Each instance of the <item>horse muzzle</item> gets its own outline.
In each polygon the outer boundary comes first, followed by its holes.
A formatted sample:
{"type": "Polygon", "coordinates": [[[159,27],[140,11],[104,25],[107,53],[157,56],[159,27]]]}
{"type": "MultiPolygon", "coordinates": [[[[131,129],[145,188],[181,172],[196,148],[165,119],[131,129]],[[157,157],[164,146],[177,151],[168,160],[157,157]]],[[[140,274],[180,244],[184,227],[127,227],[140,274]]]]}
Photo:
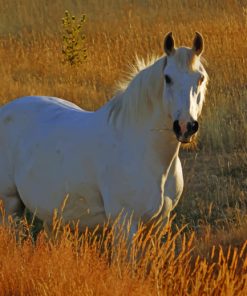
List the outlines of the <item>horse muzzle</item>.
{"type": "Polygon", "coordinates": [[[184,143],[190,143],[192,140],[192,136],[198,131],[199,125],[197,121],[184,122],[180,122],[177,120],[175,120],[173,124],[173,130],[176,136],[178,141],[184,143]]]}

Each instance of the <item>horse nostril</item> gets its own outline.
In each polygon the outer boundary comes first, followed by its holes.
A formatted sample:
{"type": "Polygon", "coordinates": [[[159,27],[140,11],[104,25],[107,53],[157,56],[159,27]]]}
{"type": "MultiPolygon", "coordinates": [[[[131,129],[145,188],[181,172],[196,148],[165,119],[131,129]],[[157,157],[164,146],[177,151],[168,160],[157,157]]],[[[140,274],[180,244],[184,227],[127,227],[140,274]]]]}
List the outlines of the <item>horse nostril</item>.
{"type": "Polygon", "coordinates": [[[193,134],[197,132],[198,130],[199,125],[197,121],[192,121],[194,122],[189,122],[187,125],[187,127],[188,133],[193,134]]]}
{"type": "Polygon", "coordinates": [[[179,121],[177,120],[175,120],[173,124],[173,129],[176,135],[179,135],[181,133],[181,129],[179,125],[179,121]]]}
{"type": "Polygon", "coordinates": [[[192,129],[194,133],[198,131],[199,125],[197,121],[194,121],[192,124],[192,129]]]}

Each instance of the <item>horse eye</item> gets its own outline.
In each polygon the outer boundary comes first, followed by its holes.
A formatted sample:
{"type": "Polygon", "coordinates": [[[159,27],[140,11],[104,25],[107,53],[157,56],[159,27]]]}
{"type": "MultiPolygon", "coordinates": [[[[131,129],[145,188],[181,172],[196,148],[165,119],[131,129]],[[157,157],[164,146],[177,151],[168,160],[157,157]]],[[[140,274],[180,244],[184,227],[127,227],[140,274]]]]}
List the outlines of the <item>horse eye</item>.
{"type": "Polygon", "coordinates": [[[167,84],[171,84],[172,82],[171,78],[167,75],[165,75],[165,80],[167,84]]]}
{"type": "Polygon", "coordinates": [[[198,81],[198,85],[200,86],[204,80],[204,76],[202,75],[198,81]]]}

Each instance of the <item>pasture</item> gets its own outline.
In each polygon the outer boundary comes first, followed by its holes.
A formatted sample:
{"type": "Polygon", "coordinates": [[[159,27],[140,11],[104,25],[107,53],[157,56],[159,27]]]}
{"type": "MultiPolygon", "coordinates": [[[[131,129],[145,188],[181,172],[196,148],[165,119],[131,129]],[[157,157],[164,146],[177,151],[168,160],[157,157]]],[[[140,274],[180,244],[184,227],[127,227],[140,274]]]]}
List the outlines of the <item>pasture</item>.
{"type": "Polygon", "coordinates": [[[125,262],[126,252],[124,237],[109,266],[109,252],[107,246],[112,240],[111,232],[104,232],[105,240],[97,240],[94,234],[86,233],[82,239],[65,227],[61,240],[54,244],[47,242],[45,233],[41,231],[35,244],[29,234],[30,226],[23,220],[19,235],[28,236],[22,243],[16,243],[14,230],[6,225],[0,226],[0,295],[193,295],[247,295],[247,259],[246,255],[247,223],[247,37],[247,3],[243,0],[213,1],[157,1],[153,0],[141,1],[78,1],[34,1],[0,0],[0,100],[1,106],[15,98],[27,95],[40,95],[55,96],[69,100],[88,110],[95,110],[104,104],[113,96],[117,82],[124,79],[137,56],[147,60],[150,55],[163,55],[163,38],[167,32],[172,31],[178,46],[191,44],[195,30],[203,34],[205,45],[204,56],[210,80],[200,123],[199,137],[193,148],[185,147],[180,153],[184,170],[185,188],[181,199],[174,212],[175,217],[167,229],[165,244],[159,245],[159,238],[150,234],[143,238],[140,231],[135,245],[150,243],[144,259],[136,262],[137,251],[133,249],[132,260],[125,262]],[[76,15],[86,14],[87,18],[84,28],[86,38],[87,60],[79,65],[72,66],[63,62],[61,20],[66,9],[76,15]]]}

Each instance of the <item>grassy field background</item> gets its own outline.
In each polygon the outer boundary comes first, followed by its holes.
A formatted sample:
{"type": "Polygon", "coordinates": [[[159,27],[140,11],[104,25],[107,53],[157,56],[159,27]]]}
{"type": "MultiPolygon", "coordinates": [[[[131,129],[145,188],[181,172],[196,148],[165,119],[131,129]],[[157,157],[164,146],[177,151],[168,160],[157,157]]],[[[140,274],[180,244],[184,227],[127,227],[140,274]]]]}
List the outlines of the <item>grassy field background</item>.
{"type": "MultiPolygon", "coordinates": [[[[44,95],[57,96],[74,102],[86,109],[95,110],[106,102],[113,96],[116,82],[125,76],[136,55],[145,58],[153,54],[162,55],[163,39],[167,32],[172,31],[177,45],[191,46],[195,31],[202,32],[205,42],[205,50],[203,55],[207,62],[206,66],[210,79],[205,107],[204,105],[197,151],[180,151],[184,170],[185,188],[181,201],[175,211],[176,216],[171,229],[184,227],[183,231],[188,239],[194,235],[194,240],[188,248],[193,251],[193,258],[201,256],[197,268],[186,269],[190,260],[181,252],[181,260],[167,261],[160,254],[160,247],[155,248],[160,256],[149,255],[158,267],[147,275],[145,264],[138,267],[136,272],[130,272],[134,267],[124,263],[121,258],[109,267],[104,259],[99,257],[96,247],[84,248],[79,261],[70,238],[66,237],[62,244],[51,247],[45,240],[42,233],[35,248],[29,240],[22,246],[16,246],[12,232],[6,227],[0,228],[0,291],[2,295],[144,295],[173,293],[173,295],[247,295],[247,264],[246,253],[242,248],[247,238],[247,56],[247,0],[207,1],[150,0],[142,1],[99,0],[79,1],[0,0],[0,103],[4,104],[17,97],[28,95],[44,95]],[[83,64],[73,67],[63,63],[62,46],[62,18],[66,9],[78,17],[84,13],[87,17],[85,28],[86,42],[88,58],[83,64]],[[213,245],[217,250],[217,257],[211,256],[213,245]],[[221,254],[218,245],[223,246],[221,254]],[[227,254],[230,245],[232,251],[227,254]],[[216,267],[210,267],[213,261],[216,267]]],[[[177,244],[182,244],[180,237],[177,244]]]]}

